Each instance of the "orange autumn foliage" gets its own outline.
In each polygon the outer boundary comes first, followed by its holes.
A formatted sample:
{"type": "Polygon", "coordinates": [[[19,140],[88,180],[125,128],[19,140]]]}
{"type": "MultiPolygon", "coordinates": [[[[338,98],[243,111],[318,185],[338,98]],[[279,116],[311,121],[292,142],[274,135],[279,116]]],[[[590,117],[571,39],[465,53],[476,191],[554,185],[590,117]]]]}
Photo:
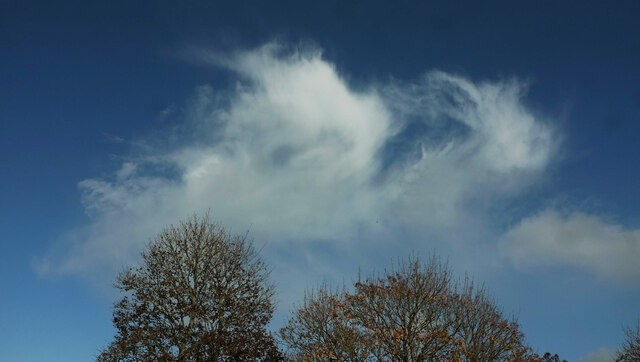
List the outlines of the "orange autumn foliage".
{"type": "Polygon", "coordinates": [[[541,361],[524,343],[524,337],[514,319],[507,319],[483,289],[466,280],[462,283],[453,283],[449,268],[434,257],[424,263],[418,258],[413,258],[401,263],[394,269],[382,275],[373,275],[356,283],[353,291],[330,292],[326,285],[306,295],[302,307],[295,311],[289,322],[281,331],[281,339],[288,348],[288,358],[292,360],[391,361],[541,361]]]}

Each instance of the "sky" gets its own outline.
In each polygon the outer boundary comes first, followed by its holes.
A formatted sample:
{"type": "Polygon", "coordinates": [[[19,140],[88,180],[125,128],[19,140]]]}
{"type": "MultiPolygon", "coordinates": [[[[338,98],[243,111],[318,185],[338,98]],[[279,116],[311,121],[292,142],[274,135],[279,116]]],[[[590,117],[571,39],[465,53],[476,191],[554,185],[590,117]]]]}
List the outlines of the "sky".
{"type": "Polygon", "coordinates": [[[538,353],[553,352],[570,361],[608,361],[623,340],[623,328],[640,318],[640,116],[640,3],[633,1],[599,2],[503,1],[272,1],[63,2],[0,1],[0,291],[0,361],[85,361],[94,358],[114,335],[110,311],[119,294],[111,284],[121,268],[136,264],[146,243],[165,226],[204,211],[236,234],[248,231],[272,272],[278,292],[273,330],[284,324],[293,305],[301,301],[304,290],[326,282],[336,286],[352,283],[360,272],[382,271],[396,260],[413,254],[441,256],[459,276],[468,275],[484,284],[508,315],[516,315],[528,342],[538,353]]]}

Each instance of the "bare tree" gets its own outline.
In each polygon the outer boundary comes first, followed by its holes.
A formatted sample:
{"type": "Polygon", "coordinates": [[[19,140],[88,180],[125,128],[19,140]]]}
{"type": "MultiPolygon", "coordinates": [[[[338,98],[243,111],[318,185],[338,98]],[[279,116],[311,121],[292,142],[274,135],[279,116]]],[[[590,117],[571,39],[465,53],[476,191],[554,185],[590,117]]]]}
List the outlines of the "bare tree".
{"type": "Polygon", "coordinates": [[[524,338],[515,320],[503,317],[502,312],[488,297],[484,288],[475,288],[473,283],[466,281],[461,286],[452,282],[450,270],[434,257],[424,264],[419,258],[413,258],[406,262],[400,262],[397,268],[380,276],[373,275],[354,284],[355,292],[327,293],[325,288],[306,297],[304,305],[294,313],[287,326],[281,330],[282,341],[289,347],[289,353],[299,360],[328,360],[333,359],[359,361],[373,360],[396,361],[450,360],[471,361],[492,361],[499,360],[524,361],[541,360],[524,343],[524,338]]]}
{"type": "Polygon", "coordinates": [[[266,325],[271,319],[274,309],[272,301],[273,287],[268,280],[268,270],[245,237],[229,235],[222,227],[210,222],[208,215],[202,218],[195,216],[165,229],[149,243],[147,250],[142,254],[143,262],[139,267],[126,270],[119,275],[114,285],[126,294],[114,307],[113,322],[117,330],[116,338],[98,357],[98,361],[124,361],[155,360],[172,361],[281,360],[274,338],[266,330],[266,325]]]}
{"type": "Polygon", "coordinates": [[[616,361],[625,362],[640,361],[640,319],[636,324],[635,328],[629,327],[625,328],[625,341],[622,347],[617,353],[617,357],[616,361]]]}

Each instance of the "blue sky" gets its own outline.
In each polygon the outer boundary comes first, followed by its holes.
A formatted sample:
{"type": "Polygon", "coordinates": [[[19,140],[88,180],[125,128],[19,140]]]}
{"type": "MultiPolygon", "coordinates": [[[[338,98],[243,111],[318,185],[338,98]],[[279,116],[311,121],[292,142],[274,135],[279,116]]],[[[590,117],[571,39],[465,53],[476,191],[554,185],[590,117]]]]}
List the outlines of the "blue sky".
{"type": "Polygon", "coordinates": [[[623,341],[622,328],[640,316],[640,166],[640,69],[640,4],[634,1],[596,2],[493,1],[488,3],[440,1],[356,2],[188,2],[187,6],[169,2],[1,2],[0,7],[0,286],[0,360],[88,361],[112,338],[111,303],[119,296],[110,284],[121,267],[137,262],[140,249],[162,226],[210,208],[214,218],[240,233],[249,228],[277,282],[279,307],[272,324],[281,326],[292,303],[299,301],[304,290],[321,282],[350,283],[358,272],[389,267],[393,258],[436,251],[458,272],[482,280],[507,312],[517,314],[528,342],[539,352],[551,351],[568,360],[602,360],[623,341]]]}

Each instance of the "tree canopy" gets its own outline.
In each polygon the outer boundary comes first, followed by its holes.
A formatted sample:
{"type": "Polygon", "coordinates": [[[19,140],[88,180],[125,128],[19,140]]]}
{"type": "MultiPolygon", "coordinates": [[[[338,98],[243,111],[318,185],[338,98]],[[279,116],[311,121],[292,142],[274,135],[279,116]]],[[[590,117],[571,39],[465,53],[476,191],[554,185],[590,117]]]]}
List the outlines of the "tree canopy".
{"type": "Polygon", "coordinates": [[[505,318],[501,310],[487,295],[486,291],[470,282],[453,283],[449,269],[434,257],[424,263],[418,258],[412,258],[406,262],[401,262],[397,268],[382,275],[372,275],[354,284],[354,291],[331,292],[326,286],[307,294],[302,306],[294,312],[288,323],[281,331],[281,337],[288,349],[288,357],[295,360],[408,361],[440,360],[483,361],[505,360],[509,361],[540,360],[524,343],[524,338],[515,319],[505,318]]]}
{"type": "Polygon", "coordinates": [[[113,341],[98,357],[99,361],[157,360],[170,361],[210,360],[214,361],[235,360],[268,361],[281,359],[275,340],[266,329],[274,310],[272,299],[274,291],[268,279],[269,272],[246,237],[231,235],[221,227],[211,222],[207,216],[201,218],[194,216],[174,226],[169,226],[157,235],[148,245],[147,250],[143,252],[141,265],[124,271],[118,276],[115,286],[126,294],[114,307],[113,322],[117,332],[113,341]]]}

